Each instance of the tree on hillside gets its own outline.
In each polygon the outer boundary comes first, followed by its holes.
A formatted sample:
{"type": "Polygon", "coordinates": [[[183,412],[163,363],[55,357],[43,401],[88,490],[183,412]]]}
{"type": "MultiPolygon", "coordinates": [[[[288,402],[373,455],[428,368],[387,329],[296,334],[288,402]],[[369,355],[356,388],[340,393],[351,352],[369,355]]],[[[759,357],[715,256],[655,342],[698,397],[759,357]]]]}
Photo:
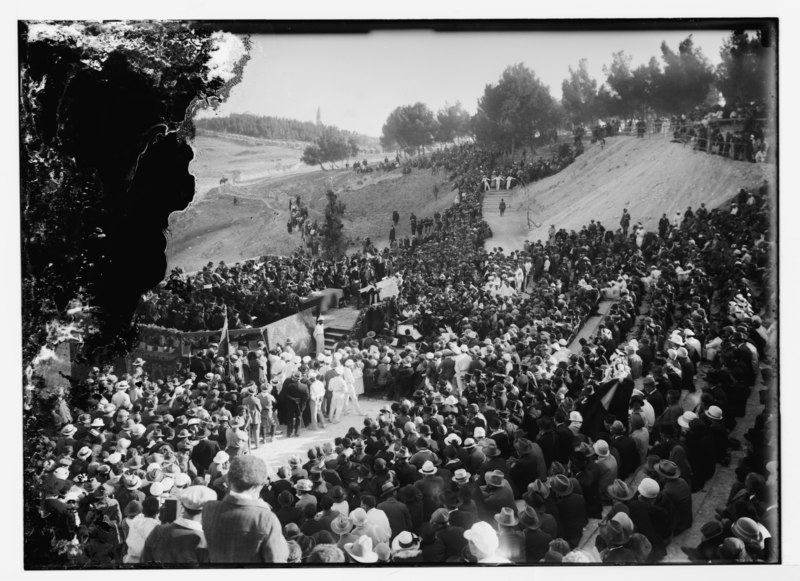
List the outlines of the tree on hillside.
{"type": "Polygon", "coordinates": [[[391,112],[382,128],[381,145],[386,149],[390,149],[396,145],[405,150],[412,149],[420,149],[424,151],[424,147],[433,143],[435,135],[438,129],[438,123],[430,109],[424,103],[418,102],[413,105],[400,106],[391,112]]]}
{"type": "Polygon", "coordinates": [[[561,102],[572,123],[590,123],[598,116],[597,105],[597,81],[588,74],[587,59],[580,59],[577,70],[569,67],[569,78],[562,81],[562,98],[561,102]]]}
{"type": "Polygon", "coordinates": [[[631,69],[632,56],[626,55],[623,50],[613,54],[611,66],[604,66],[604,71],[607,76],[606,82],[611,91],[612,96],[608,104],[611,108],[613,114],[644,114],[648,108],[653,108],[655,96],[661,83],[663,74],[655,57],[651,58],[647,65],[641,65],[635,69],[631,69]]]}
{"type": "MultiPolygon", "coordinates": [[[[319,165],[321,169],[325,169],[322,163],[331,163],[331,168],[335,167],[335,162],[348,158],[353,150],[352,136],[349,137],[339,130],[332,127],[326,127],[322,133],[313,144],[306,147],[300,160],[307,165],[319,165]]],[[[358,149],[357,143],[355,145],[357,155],[358,149]]]]}
{"type": "Polygon", "coordinates": [[[478,100],[478,110],[473,119],[473,129],[477,140],[484,143],[493,143],[513,152],[518,145],[530,143],[537,132],[544,134],[558,125],[557,103],[549,93],[549,88],[542,83],[530,69],[521,63],[507,67],[496,85],[486,85],[483,96],[478,100]]]}
{"type": "Polygon", "coordinates": [[[347,243],[344,234],[343,218],[346,207],[344,203],[338,200],[336,194],[331,190],[327,190],[326,195],[328,202],[325,211],[325,216],[324,221],[321,225],[319,230],[321,253],[323,259],[330,260],[335,260],[344,256],[347,247],[347,243]]]}
{"type": "Polygon", "coordinates": [[[463,107],[459,101],[454,105],[447,105],[437,113],[438,129],[435,137],[436,141],[443,143],[456,141],[460,138],[468,136],[471,132],[470,122],[471,116],[463,107]]]}
{"type": "Polygon", "coordinates": [[[664,63],[664,70],[659,80],[654,103],[659,110],[671,113],[684,113],[700,105],[705,101],[714,80],[714,75],[710,64],[700,49],[694,46],[692,36],[690,35],[681,42],[676,53],[663,41],[661,45],[662,59],[664,63]]]}
{"type": "Polygon", "coordinates": [[[740,31],[735,31],[724,41],[720,51],[722,61],[718,66],[716,72],[716,85],[724,97],[728,106],[735,107],[750,105],[752,103],[758,106],[774,101],[776,88],[775,75],[776,71],[775,50],[771,35],[766,31],[740,31]]]}

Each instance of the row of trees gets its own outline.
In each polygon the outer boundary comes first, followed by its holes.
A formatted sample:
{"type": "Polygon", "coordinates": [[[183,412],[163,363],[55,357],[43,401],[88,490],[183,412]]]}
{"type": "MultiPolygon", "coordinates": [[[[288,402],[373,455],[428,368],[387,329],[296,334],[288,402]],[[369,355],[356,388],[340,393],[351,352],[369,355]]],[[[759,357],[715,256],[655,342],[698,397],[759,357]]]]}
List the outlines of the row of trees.
{"type": "Polygon", "coordinates": [[[574,123],[590,123],[603,117],[644,115],[648,112],[663,114],[682,114],[699,107],[716,105],[722,95],[728,109],[756,107],[762,108],[773,104],[775,93],[775,48],[763,30],[749,32],[736,30],[724,41],[720,50],[721,62],[715,69],[699,48],[695,46],[691,35],[680,43],[676,52],[665,43],[661,44],[661,62],[654,57],[645,65],[632,69],[630,56],[621,51],[614,54],[610,65],[604,67],[605,82],[601,85],[588,74],[586,59],[582,59],[575,70],[570,66],[569,77],[562,82],[562,104],[569,120],[574,123]]]}
{"type": "MultiPolygon", "coordinates": [[[[261,116],[248,113],[239,114],[234,113],[223,117],[212,117],[195,120],[196,129],[205,130],[249,136],[264,139],[313,142],[322,137],[326,130],[332,127],[312,122],[269,116],[261,116]]],[[[375,142],[370,137],[351,132],[341,131],[351,137],[362,146],[367,146],[375,142]]]]}
{"type": "Polygon", "coordinates": [[[661,115],[688,113],[696,108],[715,105],[722,94],[728,108],[763,107],[774,101],[775,80],[775,48],[771,38],[763,32],[733,31],[720,48],[722,61],[715,70],[690,35],[680,43],[676,52],[665,43],[661,43],[661,62],[654,57],[645,65],[632,68],[632,57],[621,51],[614,54],[610,65],[604,67],[605,79],[601,84],[589,74],[586,59],[582,59],[562,83],[562,100],[556,101],[535,73],[520,63],[507,67],[496,84],[487,84],[477,104],[477,113],[472,116],[458,103],[446,106],[435,114],[423,103],[399,106],[390,113],[383,127],[380,142],[385,149],[399,149],[409,152],[418,151],[437,142],[446,143],[472,136],[479,142],[512,151],[518,146],[531,143],[538,136],[551,135],[556,128],[596,121],[609,116],[631,117],[655,113],[661,115]]]}

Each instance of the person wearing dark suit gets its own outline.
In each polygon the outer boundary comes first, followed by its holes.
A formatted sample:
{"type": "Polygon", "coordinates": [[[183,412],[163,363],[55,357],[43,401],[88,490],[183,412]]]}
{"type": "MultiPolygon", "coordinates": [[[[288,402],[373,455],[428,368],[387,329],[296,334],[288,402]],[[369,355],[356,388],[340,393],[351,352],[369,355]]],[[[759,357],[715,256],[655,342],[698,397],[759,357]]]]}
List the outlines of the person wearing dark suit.
{"type": "Polygon", "coordinates": [[[480,498],[478,502],[478,513],[482,520],[490,520],[505,507],[511,508],[515,515],[518,511],[516,505],[513,492],[510,485],[501,471],[498,470],[485,473],[486,485],[479,488],[480,498]]]}
{"type": "Polygon", "coordinates": [[[559,537],[564,538],[569,544],[574,549],[579,543],[585,527],[588,523],[585,499],[580,495],[575,493],[572,481],[566,475],[560,474],[551,478],[550,486],[551,492],[555,495],[558,512],[559,537]]]}
{"type": "Polygon", "coordinates": [[[547,470],[542,450],[539,445],[525,438],[518,438],[513,442],[519,458],[515,460],[509,471],[509,478],[515,491],[515,495],[519,496],[527,490],[529,484],[535,480],[545,480],[547,475],[547,470]]]}
{"type": "Polygon", "coordinates": [[[388,480],[383,486],[381,492],[382,501],[376,507],[385,513],[389,521],[392,539],[403,531],[411,531],[413,526],[411,515],[407,506],[397,500],[397,485],[388,480]]]}
{"type": "Polygon", "coordinates": [[[531,506],[526,506],[524,510],[520,513],[520,525],[523,529],[525,540],[525,563],[538,563],[543,559],[549,548],[549,544],[553,537],[542,530],[542,523],[536,510],[531,506]]]}
{"type": "Polygon", "coordinates": [[[199,440],[192,449],[190,459],[196,468],[198,476],[202,477],[208,469],[212,462],[215,456],[220,450],[218,442],[209,439],[210,433],[205,427],[198,433],[197,437],[199,440]]]}
{"type": "Polygon", "coordinates": [[[139,562],[143,564],[154,563],[158,564],[195,565],[206,562],[208,557],[206,539],[201,522],[203,507],[210,502],[216,502],[216,493],[208,487],[199,485],[189,487],[182,492],[180,499],[180,516],[170,523],[157,525],[150,533],[145,541],[139,562]]]}
{"type": "Polygon", "coordinates": [[[654,466],[654,470],[658,477],[657,481],[661,488],[661,494],[669,499],[674,507],[673,534],[677,535],[686,530],[692,525],[693,518],[691,489],[687,481],[682,478],[679,467],[673,462],[669,460],[661,460],[654,466]]]}
{"type": "Polygon", "coordinates": [[[438,470],[431,461],[427,461],[420,471],[422,478],[413,484],[422,492],[423,510],[423,520],[428,521],[433,513],[439,506],[439,495],[445,490],[445,483],[443,478],[437,474],[438,470]]]}
{"type": "Polygon", "coordinates": [[[227,477],[230,492],[220,501],[211,501],[205,504],[202,516],[202,527],[206,538],[210,563],[285,563],[289,555],[289,547],[281,531],[280,523],[268,504],[259,498],[259,494],[267,478],[267,467],[263,459],[250,455],[233,457],[227,477]]]}
{"type": "Polygon", "coordinates": [[[451,513],[446,507],[435,510],[432,516],[430,522],[434,529],[437,538],[444,548],[445,554],[445,560],[458,558],[464,548],[467,544],[467,540],[463,537],[465,529],[459,526],[453,526],[450,522],[451,513]]]}
{"type": "Polygon", "coordinates": [[[619,459],[618,472],[617,477],[623,480],[627,479],[629,475],[634,474],[640,463],[640,457],[637,445],[633,439],[625,433],[625,426],[618,420],[613,423],[611,428],[612,436],[609,442],[610,447],[614,448],[618,453],[619,459]]]}
{"type": "Polygon", "coordinates": [[[666,556],[666,549],[671,537],[673,528],[672,519],[673,514],[671,501],[661,494],[659,485],[655,480],[645,477],[639,485],[637,495],[628,505],[631,519],[637,532],[643,535],[650,541],[652,549],[647,562],[653,563],[658,562],[666,556]]]}
{"type": "Polygon", "coordinates": [[[474,510],[474,502],[471,502],[471,507],[465,507],[462,496],[457,489],[451,489],[444,492],[439,499],[441,505],[449,511],[449,517],[448,521],[451,526],[459,527],[467,531],[478,519],[476,510],[474,510]]]}

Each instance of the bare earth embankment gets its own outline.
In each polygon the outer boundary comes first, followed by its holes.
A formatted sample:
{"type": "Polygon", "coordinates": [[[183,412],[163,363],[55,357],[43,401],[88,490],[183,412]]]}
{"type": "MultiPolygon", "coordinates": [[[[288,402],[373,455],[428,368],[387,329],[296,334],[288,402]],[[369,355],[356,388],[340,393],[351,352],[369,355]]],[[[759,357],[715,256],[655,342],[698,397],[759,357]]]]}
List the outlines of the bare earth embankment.
{"type": "Polygon", "coordinates": [[[702,202],[710,209],[720,206],[742,188],[758,187],[765,179],[774,184],[775,165],[753,164],[698,152],[660,137],[640,139],[625,136],[608,139],[604,150],[597,144],[588,146],[584,154],[562,172],[522,189],[512,190],[513,194],[505,197],[507,208],[504,218],[487,213],[486,218],[496,236],[486,242],[489,248],[501,246],[506,250],[520,248],[525,240],[545,240],[550,225],[575,231],[592,219],[600,221],[606,228],[618,229],[622,208],[627,208],[632,217],[631,228],[640,220],[646,230],[655,231],[664,212],[671,220],[678,211],[684,212],[689,205],[695,210],[702,202]],[[529,233],[527,225],[527,207],[536,226],[529,233]]]}

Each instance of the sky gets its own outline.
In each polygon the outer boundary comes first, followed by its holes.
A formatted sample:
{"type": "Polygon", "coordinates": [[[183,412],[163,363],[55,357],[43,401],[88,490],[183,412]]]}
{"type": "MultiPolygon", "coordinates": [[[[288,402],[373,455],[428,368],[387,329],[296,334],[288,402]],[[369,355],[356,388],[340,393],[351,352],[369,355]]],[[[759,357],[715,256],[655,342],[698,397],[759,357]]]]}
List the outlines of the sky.
{"type": "Polygon", "coordinates": [[[633,32],[481,32],[379,31],[358,35],[254,35],[250,61],[245,68],[242,82],[234,87],[228,100],[213,114],[248,113],[314,121],[319,106],[323,123],[377,137],[389,113],[396,107],[421,101],[435,111],[458,100],[472,114],[486,85],[496,83],[507,66],[521,62],[534,71],[556,99],[561,100],[561,83],[582,58],[586,58],[590,74],[601,83],[604,79],[603,66],[611,63],[613,53],[622,50],[633,58],[632,67],[647,63],[652,55],[660,59],[660,45],[663,40],[676,52],[679,42],[690,34],[713,66],[720,62],[719,49],[727,33],[723,31],[689,31],[670,30],[633,32]]]}

